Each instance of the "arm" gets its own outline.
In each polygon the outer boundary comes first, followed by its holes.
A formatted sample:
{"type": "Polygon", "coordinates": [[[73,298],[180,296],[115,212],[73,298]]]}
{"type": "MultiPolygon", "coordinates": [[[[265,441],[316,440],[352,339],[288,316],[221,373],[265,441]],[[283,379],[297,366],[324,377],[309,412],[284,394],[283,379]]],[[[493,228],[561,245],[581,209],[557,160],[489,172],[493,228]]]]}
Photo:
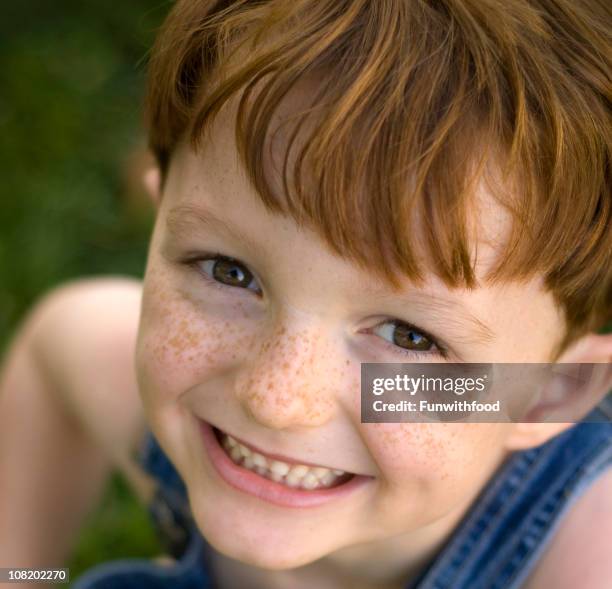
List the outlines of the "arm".
{"type": "Polygon", "coordinates": [[[612,544],[612,469],[608,469],[591,484],[569,510],[539,563],[522,588],[527,589],[547,589],[551,587],[558,589],[607,589],[612,586],[612,562],[610,557],[612,544]]]}
{"type": "Polygon", "coordinates": [[[60,288],[43,299],[26,320],[14,339],[0,372],[0,567],[61,566],[67,559],[84,518],[97,502],[113,466],[130,469],[130,449],[136,445],[143,423],[132,365],[132,353],[136,335],[141,287],[133,281],[113,279],[83,281],[60,288]]]}

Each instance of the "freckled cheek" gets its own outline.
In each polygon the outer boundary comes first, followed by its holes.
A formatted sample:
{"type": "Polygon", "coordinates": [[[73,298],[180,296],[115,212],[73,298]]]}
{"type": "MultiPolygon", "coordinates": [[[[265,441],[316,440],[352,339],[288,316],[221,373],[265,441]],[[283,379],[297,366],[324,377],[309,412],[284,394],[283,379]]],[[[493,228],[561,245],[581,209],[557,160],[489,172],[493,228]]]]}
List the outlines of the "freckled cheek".
{"type": "Polygon", "coordinates": [[[190,388],[211,378],[217,377],[237,366],[256,340],[256,324],[236,313],[233,320],[225,315],[221,317],[195,309],[187,302],[177,301],[160,303],[149,301],[143,312],[137,354],[137,366],[141,382],[141,388],[156,392],[167,398],[173,398],[190,388]]]}
{"type": "MultiPolygon", "coordinates": [[[[486,476],[488,467],[494,465],[498,456],[495,450],[495,442],[486,444],[486,428],[471,428],[473,424],[413,423],[403,424],[367,424],[372,427],[368,433],[368,442],[369,448],[381,471],[382,475],[389,487],[401,490],[412,488],[421,490],[434,495],[447,497],[463,495],[486,476]]],[[[480,426],[485,426],[489,424],[474,424],[480,426]]]]}

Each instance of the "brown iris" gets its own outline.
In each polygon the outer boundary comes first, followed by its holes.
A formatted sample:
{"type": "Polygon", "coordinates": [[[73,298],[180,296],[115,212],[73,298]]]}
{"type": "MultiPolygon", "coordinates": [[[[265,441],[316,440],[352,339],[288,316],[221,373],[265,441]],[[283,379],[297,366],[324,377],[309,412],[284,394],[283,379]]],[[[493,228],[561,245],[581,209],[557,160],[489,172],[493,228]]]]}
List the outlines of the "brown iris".
{"type": "Polygon", "coordinates": [[[412,350],[428,351],[432,346],[432,342],[424,335],[420,332],[416,330],[409,325],[396,322],[393,334],[393,343],[400,347],[412,350]]]}
{"type": "Polygon", "coordinates": [[[214,279],[222,283],[230,286],[247,288],[253,280],[253,276],[245,266],[233,260],[225,258],[218,258],[215,262],[213,266],[212,272],[214,279]]]}

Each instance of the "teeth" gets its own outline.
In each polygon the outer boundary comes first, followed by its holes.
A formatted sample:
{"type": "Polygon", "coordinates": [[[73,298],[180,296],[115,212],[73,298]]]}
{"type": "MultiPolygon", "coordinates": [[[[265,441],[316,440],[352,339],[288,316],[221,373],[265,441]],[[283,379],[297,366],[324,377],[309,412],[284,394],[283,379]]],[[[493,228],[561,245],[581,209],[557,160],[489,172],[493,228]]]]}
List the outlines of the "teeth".
{"type": "Polygon", "coordinates": [[[333,472],[329,472],[320,477],[319,479],[321,483],[325,486],[328,486],[334,482],[338,477],[333,472]]]}
{"type": "Polygon", "coordinates": [[[289,473],[285,478],[285,484],[286,484],[291,487],[297,487],[299,486],[301,481],[301,477],[298,476],[293,474],[294,473],[289,473]]]}
{"type": "Polygon", "coordinates": [[[267,459],[260,454],[256,453],[252,453],[251,455],[255,466],[265,468],[263,469],[267,468],[267,459]]]}
{"type": "Polygon", "coordinates": [[[281,476],[285,476],[289,472],[290,468],[286,463],[279,461],[275,460],[271,462],[269,467],[272,472],[281,476]]]}
{"type": "Polygon", "coordinates": [[[231,458],[235,461],[239,461],[242,456],[241,452],[238,446],[233,446],[231,449],[230,454],[231,458]]]}
{"type": "Polygon", "coordinates": [[[302,487],[310,490],[316,488],[319,484],[319,479],[314,473],[310,472],[304,476],[301,482],[302,487]]]}
{"type": "Polygon", "coordinates": [[[282,461],[267,458],[243,445],[227,434],[222,434],[222,446],[234,462],[267,478],[290,487],[310,490],[332,486],[338,478],[346,474],[343,470],[320,467],[312,467],[304,465],[290,465],[282,461]]]}
{"type": "Polygon", "coordinates": [[[302,478],[307,474],[310,469],[307,466],[303,465],[296,465],[291,468],[291,474],[301,479],[302,478]]]}

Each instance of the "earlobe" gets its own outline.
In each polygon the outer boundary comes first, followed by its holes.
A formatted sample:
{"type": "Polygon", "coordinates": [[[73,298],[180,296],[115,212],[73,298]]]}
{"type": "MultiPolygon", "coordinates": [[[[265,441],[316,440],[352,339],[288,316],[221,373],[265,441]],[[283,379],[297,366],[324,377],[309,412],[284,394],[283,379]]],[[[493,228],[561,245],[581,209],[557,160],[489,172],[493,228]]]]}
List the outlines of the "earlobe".
{"type": "Polygon", "coordinates": [[[598,333],[589,333],[572,344],[559,358],[556,362],[563,363],[608,363],[612,362],[612,333],[596,334],[598,333]]]}
{"type": "Polygon", "coordinates": [[[556,386],[557,390],[552,389],[550,397],[554,401],[555,397],[571,406],[569,413],[574,421],[584,415],[601,401],[612,390],[612,333],[597,334],[593,332],[583,337],[560,356],[555,368],[557,378],[552,381],[552,387],[556,386]]]}
{"type": "Polygon", "coordinates": [[[150,198],[154,206],[157,208],[161,199],[161,176],[159,168],[153,167],[146,170],[143,176],[143,183],[150,198]]]}
{"type": "Polygon", "coordinates": [[[605,397],[612,387],[612,334],[588,334],[576,342],[564,352],[552,368],[550,377],[538,393],[537,400],[524,417],[524,423],[516,423],[512,433],[506,442],[509,450],[520,450],[540,445],[580,420],[605,397]]]}
{"type": "Polygon", "coordinates": [[[516,423],[512,432],[506,441],[506,448],[511,451],[518,451],[536,447],[546,442],[569,428],[574,424],[570,423],[516,423]]]}

